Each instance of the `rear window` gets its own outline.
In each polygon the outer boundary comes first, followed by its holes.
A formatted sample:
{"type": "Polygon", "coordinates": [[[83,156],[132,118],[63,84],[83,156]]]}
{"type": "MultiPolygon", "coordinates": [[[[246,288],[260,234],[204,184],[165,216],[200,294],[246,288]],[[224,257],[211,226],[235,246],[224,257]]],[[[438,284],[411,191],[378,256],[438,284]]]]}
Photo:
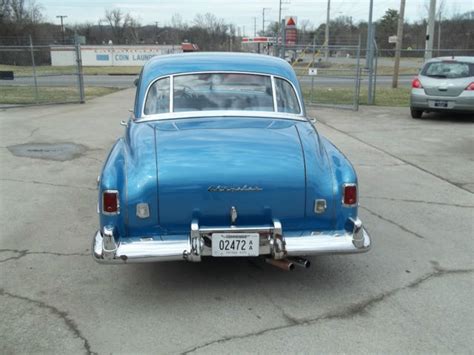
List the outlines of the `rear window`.
{"type": "Polygon", "coordinates": [[[173,104],[174,113],[175,112],[218,110],[240,110],[263,111],[274,111],[271,78],[268,76],[245,74],[204,73],[206,74],[179,75],[174,77],[173,104]]]}
{"type": "Polygon", "coordinates": [[[173,112],[211,111],[215,110],[250,111],[280,112],[296,114],[301,114],[301,109],[298,98],[293,86],[286,80],[268,75],[240,73],[197,73],[171,76],[159,79],[152,84],[148,91],[143,111],[145,115],[149,115],[173,112]]]}
{"type": "Polygon", "coordinates": [[[421,74],[425,76],[437,78],[463,78],[467,77],[474,76],[474,64],[454,61],[443,61],[437,62],[428,63],[422,70],[421,74]]]}

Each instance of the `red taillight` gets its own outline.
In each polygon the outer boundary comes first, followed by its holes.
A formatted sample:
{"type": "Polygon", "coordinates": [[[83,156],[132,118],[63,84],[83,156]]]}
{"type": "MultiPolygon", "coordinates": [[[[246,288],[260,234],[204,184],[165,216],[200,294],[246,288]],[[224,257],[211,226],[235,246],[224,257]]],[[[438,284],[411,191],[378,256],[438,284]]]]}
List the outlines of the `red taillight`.
{"type": "Polygon", "coordinates": [[[412,88],[423,88],[423,87],[419,79],[417,78],[419,77],[415,77],[412,81],[412,88]]]}
{"type": "Polygon", "coordinates": [[[357,186],[354,184],[346,184],[345,186],[344,184],[343,197],[343,204],[347,206],[352,206],[356,204],[357,204],[357,186]]]}
{"type": "Polygon", "coordinates": [[[119,207],[118,192],[113,190],[103,191],[103,200],[102,209],[105,214],[117,214],[119,211],[119,207]]]}
{"type": "Polygon", "coordinates": [[[467,86],[465,90],[470,91],[474,91],[474,82],[471,83],[467,86]]]}

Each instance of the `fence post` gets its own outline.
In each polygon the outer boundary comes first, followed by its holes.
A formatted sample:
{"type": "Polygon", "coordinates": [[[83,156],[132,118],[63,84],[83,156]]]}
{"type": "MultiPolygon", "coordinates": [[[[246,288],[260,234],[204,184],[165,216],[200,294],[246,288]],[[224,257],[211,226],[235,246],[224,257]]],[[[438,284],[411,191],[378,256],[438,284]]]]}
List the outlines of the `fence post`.
{"type": "Polygon", "coordinates": [[[367,54],[368,60],[368,69],[369,73],[368,84],[368,104],[371,105],[373,104],[373,92],[374,70],[374,47],[373,45],[375,41],[375,28],[373,24],[372,26],[371,32],[371,36],[370,40],[372,43],[371,42],[369,53],[367,54]]]}
{"type": "Polygon", "coordinates": [[[357,48],[357,52],[356,73],[356,79],[354,85],[353,111],[358,111],[359,107],[360,86],[360,59],[361,49],[360,51],[361,46],[360,35],[359,37],[359,43],[357,48]]]}
{"type": "Polygon", "coordinates": [[[31,35],[29,35],[29,39],[31,55],[32,65],[33,74],[35,87],[35,102],[38,103],[39,103],[39,96],[38,89],[37,76],[35,63],[34,52],[33,43],[31,35]]]}
{"type": "Polygon", "coordinates": [[[80,100],[79,102],[81,103],[85,103],[84,84],[83,76],[82,63],[81,50],[79,40],[79,38],[77,34],[75,34],[75,42],[76,62],[77,68],[78,84],[80,100]]]}
{"type": "Polygon", "coordinates": [[[375,51],[374,53],[375,53],[374,75],[373,82],[373,92],[371,105],[375,104],[376,93],[377,77],[378,62],[379,50],[376,42],[374,38],[374,43],[373,43],[375,51]]]}

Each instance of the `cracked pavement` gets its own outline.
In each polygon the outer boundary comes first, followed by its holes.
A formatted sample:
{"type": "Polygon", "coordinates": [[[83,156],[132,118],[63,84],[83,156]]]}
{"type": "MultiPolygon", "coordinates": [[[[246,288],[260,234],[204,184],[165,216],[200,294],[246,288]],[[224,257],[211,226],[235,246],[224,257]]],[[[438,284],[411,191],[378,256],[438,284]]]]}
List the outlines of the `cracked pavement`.
{"type": "Polygon", "coordinates": [[[98,266],[90,256],[91,239],[97,227],[95,180],[110,147],[124,129],[119,124],[132,104],[134,90],[126,90],[81,104],[0,110],[0,353],[173,353],[228,353],[401,352],[472,353],[474,346],[474,308],[471,301],[474,288],[473,236],[474,206],[474,137],[473,122],[464,117],[432,115],[423,120],[412,120],[406,108],[362,107],[359,112],[328,109],[311,109],[310,114],[316,116],[319,131],[333,141],[352,161],[359,175],[361,208],[360,216],[375,241],[371,253],[361,255],[313,257],[311,269],[285,273],[259,260],[243,259],[205,261],[199,264],[175,263],[98,266]],[[85,145],[86,151],[74,160],[58,161],[13,156],[7,147],[27,143],[71,143],[85,145]]]}

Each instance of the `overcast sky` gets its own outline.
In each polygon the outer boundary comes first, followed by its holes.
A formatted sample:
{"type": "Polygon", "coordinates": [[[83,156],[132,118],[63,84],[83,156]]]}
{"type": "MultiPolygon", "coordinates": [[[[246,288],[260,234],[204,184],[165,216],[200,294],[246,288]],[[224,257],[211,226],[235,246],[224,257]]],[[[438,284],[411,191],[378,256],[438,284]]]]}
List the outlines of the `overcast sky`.
{"type": "MultiPolygon", "coordinates": [[[[132,1],[116,0],[37,0],[49,21],[60,23],[55,15],[67,15],[66,24],[72,24],[86,21],[96,23],[103,17],[106,9],[120,8],[138,18],[141,24],[154,24],[157,20],[160,26],[170,24],[171,16],[176,13],[180,14],[185,22],[191,23],[196,14],[210,12],[241,28],[245,27],[245,31],[247,35],[253,34],[254,22],[253,16],[257,18],[257,31],[262,29],[262,8],[271,8],[266,11],[266,19],[273,21],[278,20],[278,10],[279,0],[136,0],[132,1]]],[[[317,26],[325,22],[327,0],[282,0],[283,6],[282,16],[289,15],[297,16],[298,21],[307,19],[317,26]]],[[[369,11],[369,0],[331,0],[331,17],[352,16],[354,21],[367,20],[369,11]]],[[[406,20],[411,21],[417,21],[427,16],[426,7],[430,0],[406,0],[406,20]]],[[[445,14],[447,18],[455,14],[474,10],[474,0],[444,0],[445,14]]],[[[374,0],[374,20],[380,18],[388,8],[399,9],[400,0],[374,0]]],[[[437,0],[438,5],[443,0],[437,0]]]]}

